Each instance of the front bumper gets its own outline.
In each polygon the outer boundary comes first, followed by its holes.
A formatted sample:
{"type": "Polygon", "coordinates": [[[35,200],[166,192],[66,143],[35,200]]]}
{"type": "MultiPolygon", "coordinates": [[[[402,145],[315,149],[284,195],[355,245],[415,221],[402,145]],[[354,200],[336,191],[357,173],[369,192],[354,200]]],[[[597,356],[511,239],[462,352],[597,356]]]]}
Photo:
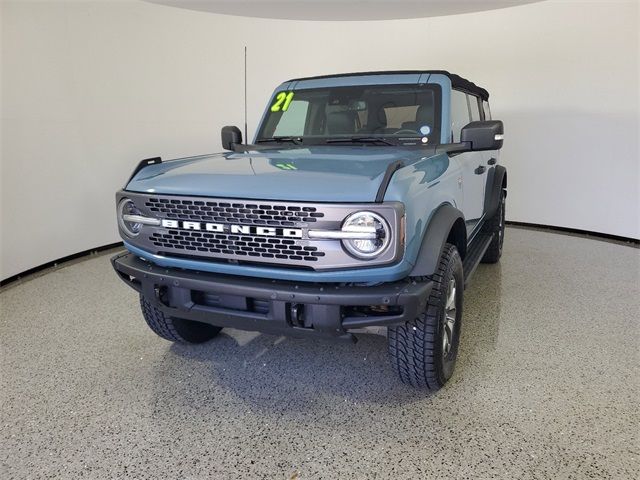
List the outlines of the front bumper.
{"type": "Polygon", "coordinates": [[[160,267],[127,252],[112,257],[111,261],[115,270],[124,281],[167,315],[221,326],[253,331],[302,337],[311,336],[344,336],[351,330],[374,326],[386,326],[400,324],[413,319],[424,309],[432,287],[432,282],[417,282],[402,281],[372,286],[347,286],[335,284],[313,284],[225,275],[212,273],[160,267]]]}

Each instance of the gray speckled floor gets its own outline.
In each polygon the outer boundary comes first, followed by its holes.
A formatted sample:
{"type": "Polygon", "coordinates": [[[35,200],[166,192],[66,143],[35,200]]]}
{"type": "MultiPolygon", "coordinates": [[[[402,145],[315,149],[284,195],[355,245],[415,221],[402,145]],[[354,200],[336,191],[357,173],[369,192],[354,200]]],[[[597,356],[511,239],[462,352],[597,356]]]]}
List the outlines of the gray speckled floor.
{"type": "Polygon", "coordinates": [[[94,257],[1,291],[1,477],[5,479],[68,478],[256,479],[553,478],[638,478],[640,474],[639,433],[640,249],[575,237],[510,228],[501,265],[480,266],[466,295],[461,352],[455,376],[445,389],[430,397],[400,385],[387,363],[384,337],[362,336],[358,344],[300,341],[231,330],[206,345],[191,347],[174,346],[154,336],[141,319],[135,294],[112,273],[107,256],[94,257]]]}

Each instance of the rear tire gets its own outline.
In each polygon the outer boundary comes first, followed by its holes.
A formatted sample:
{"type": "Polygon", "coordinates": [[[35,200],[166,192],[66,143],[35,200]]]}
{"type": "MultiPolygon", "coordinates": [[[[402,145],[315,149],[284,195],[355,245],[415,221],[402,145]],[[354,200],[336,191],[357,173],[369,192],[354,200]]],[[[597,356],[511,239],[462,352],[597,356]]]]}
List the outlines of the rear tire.
{"type": "Polygon", "coordinates": [[[447,243],[441,256],[436,273],[429,278],[434,284],[425,311],[412,321],[407,322],[403,325],[388,327],[388,347],[392,366],[399,376],[402,382],[412,386],[432,391],[440,389],[452,376],[457,356],[461,326],[464,284],[463,269],[461,259],[456,246],[447,243]]]}
{"type": "Polygon", "coordinates": [[[484,227],[486,232],[494,235],[492,240],[481,261],[481,263],[497,263],[500,259],[502,254],[505,229],[505,219],[506,197],[505,191],[502,189],[500,196],[498,208],[492,217],[486,222],[484,227]]]}
{"type": "Polygon", "coordinates": [[[140,303],[143,316],[147,324],[155,334],[167,340],[178,343],[195,344],[205,342],[215,337],[223,328],[200,322],[166,316],[162,311],[157,308],[140,295],[140,303]]]}

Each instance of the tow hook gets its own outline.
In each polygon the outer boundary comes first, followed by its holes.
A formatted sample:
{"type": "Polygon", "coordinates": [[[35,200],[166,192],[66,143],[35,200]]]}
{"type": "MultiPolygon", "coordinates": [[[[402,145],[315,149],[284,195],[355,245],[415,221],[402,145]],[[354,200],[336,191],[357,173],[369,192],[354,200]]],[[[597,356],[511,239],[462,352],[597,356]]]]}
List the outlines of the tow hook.
{"type": "Polygon", "coordinates": [[[291,305],[290,310],[290,314],[291,324],[296,327],[305,328],[304,317],[304,305],[296,303],[291,305]]]}
{"type": "Polygon", "coordinates": [[[160,286],[156,285],[154,288],[154,293],[157,300],[161,303],[165,305],[166,305],[167,297],[167,287],[165,286],[160,286]]]}

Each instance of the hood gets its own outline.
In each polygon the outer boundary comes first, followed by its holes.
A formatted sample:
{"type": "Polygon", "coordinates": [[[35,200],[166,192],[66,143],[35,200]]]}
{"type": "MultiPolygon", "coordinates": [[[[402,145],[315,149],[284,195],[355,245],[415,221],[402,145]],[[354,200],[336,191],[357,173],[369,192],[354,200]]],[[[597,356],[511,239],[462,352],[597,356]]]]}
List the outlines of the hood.
{"type": "Polygon", "coordinates": [[[230,198],[245,198],[271,200],[341,202],[370,202],[374,200],[388,165],[397,160],[403,160],[407,165],[425,157],[426,152],[419,149],[365,146],[318,146],[304,148],[274,149],[245,153],[225,153],[174,160],[146,167],[135,175],[127,185],[126,190],[138,192],[230,198]]]}

